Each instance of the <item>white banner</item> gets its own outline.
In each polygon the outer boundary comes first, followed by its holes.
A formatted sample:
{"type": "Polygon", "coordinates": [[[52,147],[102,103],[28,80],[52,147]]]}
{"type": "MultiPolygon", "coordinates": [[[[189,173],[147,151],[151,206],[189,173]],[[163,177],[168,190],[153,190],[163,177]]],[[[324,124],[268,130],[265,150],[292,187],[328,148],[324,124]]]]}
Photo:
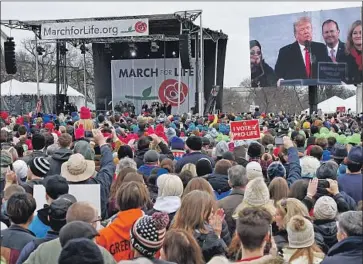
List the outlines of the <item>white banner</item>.
{"type": "MultiPolygon", "coordinates": [[[[172,114],[177,113],[178,107],[178,94],[179,58],[170,58],[168,59],[147,59],[125,60],[111,60],[111,67],[112,89],[112,99],[114,107],[121,102],[124,103],[128,102],[134,104],[136,113],[140,113],[142,104],[145,102],[150,106],[154,102],[158,101],[163,103],[168,101],[172,107],[172,114]]],[[[180,114],[188,112],[191,107],[195,107],[195,85],[196,81],[194,69],[186,70],[181,69],[181,73],[180,114]]],[[[192,67],[195,68],[195,60],[191,60],[192,67]]]]}
{"type": "Polygon", "coordinates": [[[41,25],[41,38],[50,40],[57,39],[66,39],[99,38],[119,37],[138,36],[144,36],[149,35],[149,23],[148,19],[131,19],[127,20],[114,20],[92,21],[73,22],[51,23],[46,23],[41,25]]]}

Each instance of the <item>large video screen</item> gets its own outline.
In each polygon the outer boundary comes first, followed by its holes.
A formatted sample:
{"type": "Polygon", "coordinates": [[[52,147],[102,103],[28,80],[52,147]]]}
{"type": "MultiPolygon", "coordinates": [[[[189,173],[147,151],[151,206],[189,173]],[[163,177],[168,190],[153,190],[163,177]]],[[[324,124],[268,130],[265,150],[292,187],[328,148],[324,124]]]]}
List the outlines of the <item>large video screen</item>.
{"type": "Polygon", "coordinates": [[[349,84],[358,84],[362,82],[362,32],[361,7],[307,12],[250,18],[250,50],[251,82],[253,87],[274,87],[281,84],[281,80],[335,79],[339,78],[342,83],[349,84]]]}

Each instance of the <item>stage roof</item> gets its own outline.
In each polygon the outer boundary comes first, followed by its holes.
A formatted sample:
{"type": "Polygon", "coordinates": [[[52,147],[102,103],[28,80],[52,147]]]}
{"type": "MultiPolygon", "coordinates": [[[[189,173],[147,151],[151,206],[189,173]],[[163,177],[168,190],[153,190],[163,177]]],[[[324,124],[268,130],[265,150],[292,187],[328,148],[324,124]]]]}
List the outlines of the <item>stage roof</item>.
{"type": "MultiPolygon", "coordinates": [[[[134,16],[112,17],[100,17],[86,18],[64,19],[42,20],[14,21],[8,20],[1,20],[1,24],[6,26],[12,23],[16,23],[24,28],[40,27],[43,23],[52,23],[73,22],[92,21],[115,20],[140,19],[149,19],[149,36],[127,37],[105,38],[97,38],[89,39],[89,42],[123,42],[132,40],[136,42],[140,40],[148,41],[153,40],[175,41],[179,40],[180,24],[177,14],[181,14],[185,12],[196,12],[194,11],[182,11],[172,14],[164,14],[144,15],[134,16]]],[[[220,39],[228,39],[228,36],[220,30],[218,31],[207,28],[204,28],[204,39],[208,40],[209,39],[213,40],[220,39]]],[[[193,23],[192,24],[194,32],[201,28],[193,23]]],[[[194,34],[191,34],[191,38],[194,38],[194,34]]],[[[183,23],[190,23],[190,20],[183,23]]],[[[68,39],[65,41],[69,41],[72,39],[68,39]]]]}

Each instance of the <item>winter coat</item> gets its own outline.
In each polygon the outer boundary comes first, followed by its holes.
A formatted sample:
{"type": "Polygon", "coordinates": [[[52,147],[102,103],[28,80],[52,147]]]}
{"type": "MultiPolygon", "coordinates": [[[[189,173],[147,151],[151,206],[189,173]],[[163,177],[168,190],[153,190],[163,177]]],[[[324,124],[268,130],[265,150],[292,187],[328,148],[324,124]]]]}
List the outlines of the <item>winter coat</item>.
{"type": "Polygon", "coordinates": [[[96,237],[97,244],[103,247],[110,252],[114,259],[118,262],[122,260],[128,260],[133,258],[133,253],[131,249],[130,242],[130,231],[134,222],[138,219],[144,215],[141,209],[131,209],[124,211],[120,211],[109,225],[99,231],[100,236],[96,237]]]}
{"type": "Polygon", "coordinates": [[[321,236],[321,240],[325,242],[322,249],[325,254],[327,254],[329,249],[334,245],[337,243],[337,236],[336,238],[337,233],[337,229],[336,220],[315,220],[314,223],[314,231],[316,235],[317,236],[321,236]]]}
{"type": "Polygon", "coordinates": [[[360,174],[343,174],[338,177],[338,182],[339,188],[342,192],[343,191],[353,198],[357,204],[360,200],[363,200],[363,192],[362,188],[363,182],[363,176],[360,172],[360,174]]]}
{"type": "Polygon", "coordinates": [[[149,177],[151,173],[151,171],[155,168],[160,168],[160,167],[156,165],[152,165],[145,164],[141,165],[138,169],[137,172],[145,177],[149,177]]]}
{"type": "Polygon", "coordinates": [[[238,189],[232,189],[230,195],[218,201],[218,206],[219,208],[223,208],[225,215],[225,219],[227,223],[230,235],[233,236],[234,233],[236,228],[236,220],[232,218],[232,216],[235,210],[239,204],[243,201],[244,195],[244,190],[238,189]]]}
{"type": "Polygon", "coordinates": [[[196,230],[193,235],[201,249],[205,262],[208,262],[215,256],[223,255],[224,257],[227,252],[227,246],[223,240],[216,235],[214,231],[210,228],[208,233],[207,234],[203,234],[196,230]]]}
{"type": "Polygon", "coordinates": [[[228,196],[230,193],[231,188],[228,182],[228,177],[229,176],[220,174],[214,173],[213,173],[204,178],[211,184],[211,185],[215,193],[217,201],[223,198],[228,196]]]}
{"type": "Polygon", "coordinates": [[[205,158],[209,159],[212,165],[213,168],[215,164],[215,163],[213,159],[210,157],[200,152],[191,152],[193,153],[188,153],[184,155],[181,159],[177,161],[175,168],[175,172],[179,174],[185,164],[191,163],[196,165],[196,164],[200,159],[205,158]]]}
{"type": "Polygon", "coordinates": [[[363,255],[363,250],[362,252],[363,244],[363,236],[351,236],[344,239],[336,244],[331,248],[321,264],[358,264],[362,263],[363,255]]]}
{"type": "Polygon", "coordinates": [[[16,264],[19,257],[21,251],[25,246],[27,244],[31,241],[35,239],[34,234],[29,230],[22,227],[18,225],[11,225],[9,228],[1,231],[1,256],[5,259],[7,264],[16,264]]]}
{"type": "Polygon", "coordinates": [[[292,147],[288,149],[288,169],[286,169],[286,173],[287,177],[286,179],[289,187],[297,180],[301,179],[301,171],[300,160],[299,158],[297,149],[294,147],[292,147]]]}
{"type": "Polygon", "coordinates": [[[41,244],[58,238],[59,234],[59,232],[52,231],[48,231],[45,237],[43,238],[34,240],[28,243],[22,250],[16,264],[21,264],[25,262],[29,257],[31,253],[35,251],[41,244]]]}
{"type": "Polygon", "coordinates": [[[38,238],[44,238],[50,229],[48,217],[49,206],[47,205],[45,205],[45,207],[37,211],[37,214],[33,219],[29,226],[29,230],[33,232],[36,236],[38,238]]]}
{"type": "MultiPolygon", "coordinates": [[[[145,149],[136,151],[134,159],[137,165],[137,168],[141,167],[144,163],[144,154],[150,149],[148,148],[145,149]]],[[[173,154],[169,148],[165,143],[161,142],[158,145],[161,151],[161,155],[162,153],[165,157],[170,159],[173,160],[174,158],[173,154]]]]}
{"type": "MultiPolygon", "coordinates": [[[[30,254],[29,258],[23,263],[25,264],[38,264],[42,263],[53,264],[58,264],[58,260],[62,249],[59,239],[59,238],[43,243],[42,244],[38,246],[37,250],[36,250],[30,254]]],[[[104,260],[104,264],[116,264],[116,262],[113,258],[111,254],[104,248],[102,246],[98,246],[102,254],[104,260]]]]}
{"type": "Polygon", "coordinates": [[[31,161],[36,157],[40,157],[47,158],[47,156],[45,152],[41,150],[33,150],[31,153],[21,158],[20,159],[24,161],[25,161],[28,165],[30,161],[31,161]]]}
{"type": "Polygon", "coordinates": [[[43,185],[43,179],[34,179],[29,181],[23,182],[21,181],[20,180],[19,185],[24,188],[26,192],[32,195],[33,195],[33,191],[34,185],[43,185]]]}
{"type": "Polygon", "coordinates": [[[156,198],[156,200],[152,209],[146,212],[146,214],[151,216],[153,213],[158,212],[164,212],[168,214],[169,218],[169,223],[167,227],[168,230],[170,226],[178,209],[180,208],[181,204],[181,200],[179,197],[175,196],[168,196],[166,197],[160,197],[156,198]]]}
{"type": "Polygon", "coordinates": [[[70,184],[100,184],[101,206],[101,215],[102,219],[107,218],[108,214],[107,209],[107,205],[109,197],[110,189],[115,171],[115,166],[113,162],[113,157],[111,149],[108,145],[103,145],[101,148],[101,156],[100,169],[94,178],[92,177],[84,181],[79,182],[75,183],[70,181],[70,184]]]}
{"type": "Polygon", "coordinates": [[[248,261],[249,260],[245,260],[235,261],[237,262],[241,262],[249,264],[285,264],[283,259],[281,257],[269,255],[266,255],[262,257],[257,259],[253,259],[248,261]]]}
{"type": "Polygon", "coordinates": [[[48,160],[50,164],[50,169],[47,174],[48,175],[60,175],[61,171],[61,167],[64,162],[68,161],[69,157],[73,154],[72,150],[65,148],[61,148],[57,150],[56,150],[54,154],[50,157],[48,157],[48,160]]]}
{"type": "MultiPolygon", "coordinates": [[[[297,258],[290,262],[289,261],[292,255],[295,253],[296,249],[286,248],[284,248],[283,251],[283,257],[285,261],[286,262],[290,264],[304,264],[308,263],[308,259],[307,256],[301,256],[297,258]]],[[[324,257],[324,254],[319,252],[314,252],[314,255],[313,264],[320,264],[324,257]]]]}

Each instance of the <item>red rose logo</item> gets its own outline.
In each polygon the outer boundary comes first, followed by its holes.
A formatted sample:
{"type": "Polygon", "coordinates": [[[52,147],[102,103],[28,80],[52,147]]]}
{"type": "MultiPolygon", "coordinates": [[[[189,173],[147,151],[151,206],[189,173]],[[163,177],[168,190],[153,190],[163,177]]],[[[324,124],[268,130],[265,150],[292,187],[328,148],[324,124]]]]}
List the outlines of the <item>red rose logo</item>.
{"type": "Polygon", "coordinates": [[[138,21],[135,25],[135,31],[139,33],[143,33],[146,32],[147,28],[147,24],[146,23],[142,21],[138,21]]]}
{"type": "MultiPolygon", "coordinates": [[[[159,98],[163,103],[168,102],[172,105],[170,106],[177,107],[178,105],[178,80],[172,79],[168,79],[164,81],[163,81],[161,85],[160,84],[159,93],[158,91],[159,98]]],[[[179,84],[181,85],[180,90],[180,104],[183,104],[188,94],[188,89],[187,85],[182,82],[179,84]]]]}

